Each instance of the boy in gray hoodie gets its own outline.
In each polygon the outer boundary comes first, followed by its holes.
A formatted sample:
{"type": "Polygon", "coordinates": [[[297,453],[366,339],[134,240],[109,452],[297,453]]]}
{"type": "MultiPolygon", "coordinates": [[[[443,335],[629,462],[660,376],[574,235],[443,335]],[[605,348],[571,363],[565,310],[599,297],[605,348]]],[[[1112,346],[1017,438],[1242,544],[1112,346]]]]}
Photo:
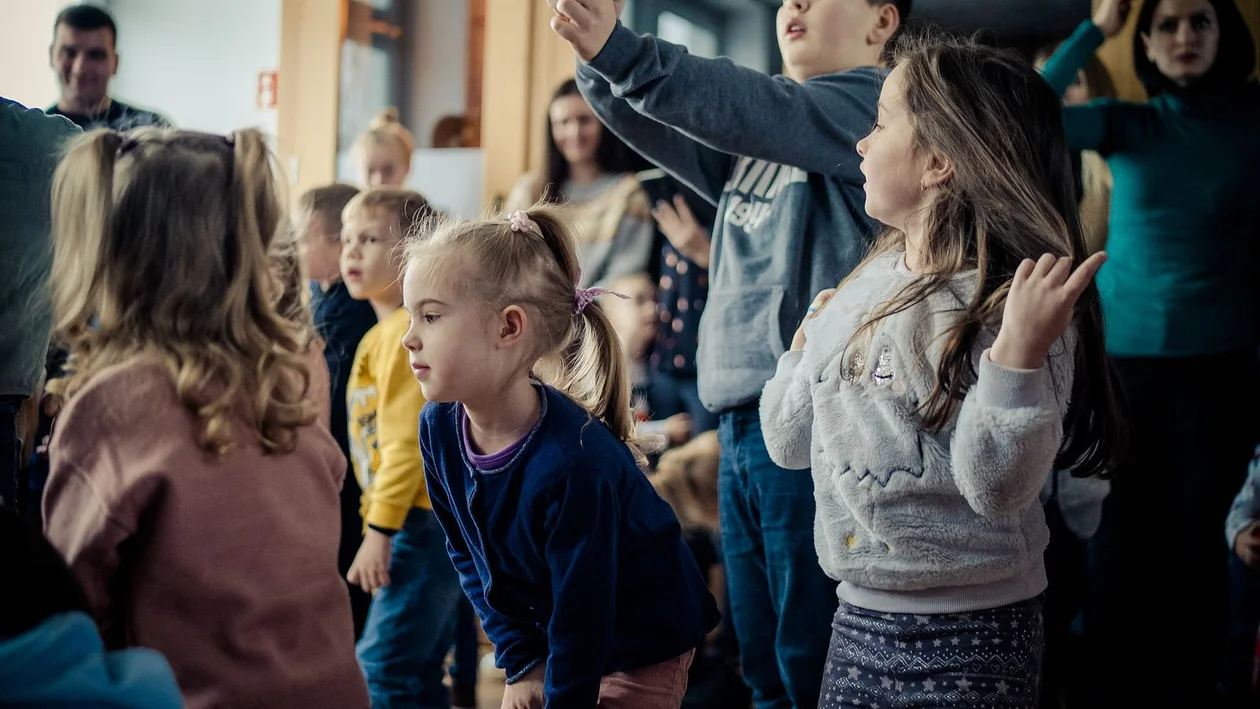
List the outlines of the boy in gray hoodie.
{"type": "Polygon", "coordinates": [[[623,0],[547,0],[555,13],[551,27],[576,49],[578,86],[602,121],[624,141],[718,206],[719,218],[713,229],[709,298],[701,321],[697,364],[700,396],[707,409],[720,413],[720,509],[728,589],[744,674],[758,708],[816,707],[836,601],[835,584],[822,573],[814,547],[814,495],[810,472],[784,470],[770,461],[760,429],[757,400],[815,294],[838,283],[863,257],[876,228],[864,211],[863,181],[855,145],[873,126],[883,75],[875,66],[910,11],[911,0],[786,0],[778,11],[777,32],[787,76],[772,77],[729,62],[691,57],[684,48],[647,36],[638,36],[617,22],[623,0]]]}

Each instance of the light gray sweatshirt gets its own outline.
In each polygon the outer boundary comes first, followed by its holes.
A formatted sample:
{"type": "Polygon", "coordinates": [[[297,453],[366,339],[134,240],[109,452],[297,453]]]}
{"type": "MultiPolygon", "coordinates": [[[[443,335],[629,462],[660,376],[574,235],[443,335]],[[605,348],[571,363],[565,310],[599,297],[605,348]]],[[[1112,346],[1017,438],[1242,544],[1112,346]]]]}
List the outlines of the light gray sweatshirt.
{"type": "Polygon", "coordinates": [[[1074,334],[1065,335],[1053,348],[1047,366],[1029,371],[1006,369],[989,361],[987,349],[995,333],[983,336],[973,355],[979,374],[953,421],[936,434],[923,429],[914,411],[932,390],[943,345],[941,338],[972,291],[975,271],[958,275],[951,288],[883,321],[845,351],[850,338],[870,315],[914,278],[899,251],[874,259],[837,293],[817,318],[807,322],[805,350],[785,352],[761,399],[761,421],[769,454],[776,463],[791,470],[812,467],[816,502],[815,539],[820,564],[829,576],[839,581],[840,599],[859,607],[885,613],[955,613],[997,607],[1033,598],[1047,588],[1043,554],[1049,537],[1039,496],[1062,442],[1062,423],[1072,386],[1074,334]]]}

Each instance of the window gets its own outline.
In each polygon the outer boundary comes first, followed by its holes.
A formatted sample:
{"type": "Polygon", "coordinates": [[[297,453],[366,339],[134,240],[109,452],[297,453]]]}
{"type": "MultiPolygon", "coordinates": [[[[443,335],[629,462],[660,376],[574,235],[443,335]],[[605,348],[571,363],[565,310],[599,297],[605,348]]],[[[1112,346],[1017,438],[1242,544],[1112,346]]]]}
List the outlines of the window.
{"type": "Polygon", "coordinates": [[[657,19],[657,35],[666,41],[687,47],[690,53],[697,56],[713,58],[719,55],[719,37],[713,28],[697,24],[670,11],[661,12],[657,19]]]}

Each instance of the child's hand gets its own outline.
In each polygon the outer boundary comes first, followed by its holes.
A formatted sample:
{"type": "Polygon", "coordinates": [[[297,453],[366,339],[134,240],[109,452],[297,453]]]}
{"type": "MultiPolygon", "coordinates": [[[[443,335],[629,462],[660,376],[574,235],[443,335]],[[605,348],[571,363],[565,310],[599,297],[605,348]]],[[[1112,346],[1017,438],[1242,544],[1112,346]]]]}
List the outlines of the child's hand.
{"type": "Polygon", "coordinates": [[[603,48],[615,28],[619,16],[625,4],[625,0],[546,0],[555,15],[549,23],[554,32],[571,44],[576,54],[584,61],[590,61],[596,57],[603,48]]]}
{"type": "Polygon", "coordinates": [[[392,546],[391,537],[373,529],[368,529],[363,541],[347,574],[348,581],[359,586],[366,592],[370,593],[389,584],[389,564],[392,546]]]}
{"type": "Polygon", "coordinates": [[[803,350],[806,343],[806,338],[804,328],[806,322],[818,316],[827,303],[837,293],[836,288],[822,290],[816,297],[809,307],[806,314],[793,339],[791,350],[803,350]]]}
{"type": "Polygon", "coordinates": [[[690,440],[692,436],[692,421],[690,415],[685,413],[680,413],[668,418],[663,422],[665,427],[666,435],[671,446],[679,446],[684,444],[690,440]]]}
{"type": "Polygon", "coordinates": [[[1025,260],[1017,270],[1007,296],[1001,328],[989,355],[991,362],[1008,368],[1030,370],[1040,368],[1044,363],[1054,342],[1060,338],[1071,324],[1076,302],[1107,258],[1106,254],[1101,252],[1090,257],[1073,272],[1071,258],[1056,258],[1049,254],[1043,255],[1039,261],[1025,260]]]}
{"type": "Polygon", "coordinates": [[[674,197],[673,204],[663,201],[658,202],[652,213],[660,229],[672,246],[701,268],[708,268],[710,255],[711,239],[710,232],[695,217],[683,196],[674,197]]]}
{"type": "Polygon", "coordinates": [[[1234,543],[1234,551],[1246,566],[1255,569],[1260,568],[1260,522],[1253,522],[1237,534],[1234,543]]]}
{"type": "Polygon", "coordinates": [[[1108,38],[1116,36],[1123,29],[1131,9],[1131,0],[1102,0],[1092,21],[1108,38]]]}
{"type": "Polygon", "coordinates": [[[531,670],[525,676],[510,684],[505,685],[501,709],[544,709],[545,703],[544,681],[545,677],[545,664],[540,663],[531,670]]]}

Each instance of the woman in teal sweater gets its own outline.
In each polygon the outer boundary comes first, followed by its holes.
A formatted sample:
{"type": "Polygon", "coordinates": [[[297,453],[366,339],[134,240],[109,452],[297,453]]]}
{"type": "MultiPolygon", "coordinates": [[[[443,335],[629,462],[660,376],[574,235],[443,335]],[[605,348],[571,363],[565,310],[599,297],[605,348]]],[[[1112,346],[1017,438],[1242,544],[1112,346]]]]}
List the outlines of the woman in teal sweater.
{"type": "MultiPolygon", "coordinates": [[[[1254,403],[1260,390],[1257,361],[1260,228],[1260,87],[1253,78],[1256,48],[1234,0],[1147,0],[1139,13],[1133,51],[1136,70],[1152,99],[1146,104],[1104,100],[1064,109],[1065,128],[1072,148],[1096,150],[1106,158],[1114,177],[1107,262],[1097,277],[1107,322],[1107,346],[1124,383],[1132,415],[1132,451],[1106,502],[1102,526],[1090,548],[1091,586],[1084,616],[1089,665],[1098,673],[1088,681],[1100,706],[1210,706],[1218,671],[1226,601],[1226,549],[1218,538],[1233,494],[1240,486],[1257,433],[1254,403]],[[1176,657],[1176,669],[1159,682],[1151,681],[1152,660],[1176,657]]],[[[1103,0],[1093,21],[1084,23],[1043,68],[1046,80],[1063,92],[1102,43],[1125,25],[1129,0],[1103,0]]]]}

